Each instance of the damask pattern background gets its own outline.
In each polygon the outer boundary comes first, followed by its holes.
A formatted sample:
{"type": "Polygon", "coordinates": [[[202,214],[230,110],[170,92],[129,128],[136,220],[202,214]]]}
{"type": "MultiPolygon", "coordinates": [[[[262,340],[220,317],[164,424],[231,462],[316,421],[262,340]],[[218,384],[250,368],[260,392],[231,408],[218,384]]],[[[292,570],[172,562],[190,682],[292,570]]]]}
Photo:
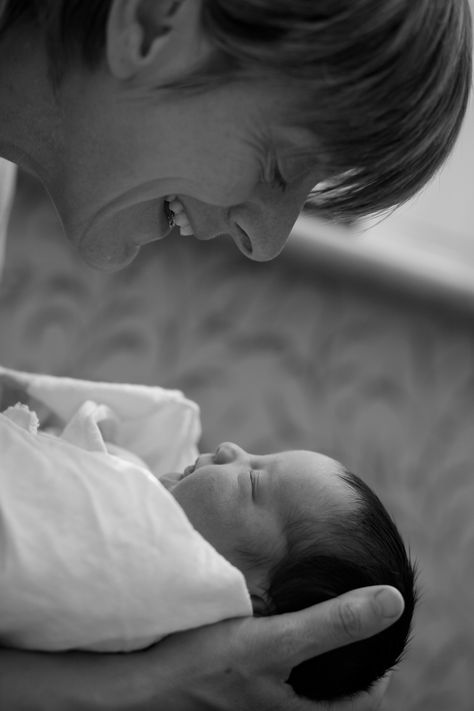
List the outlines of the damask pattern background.
{"type": "Polygon", "coordinates": [[[389,690],[387,708],[406,711],[471,711],[474,706],[474,392],[474,323],[470,316],[434,302],[428,303],[321,265],[304,262],[289,251],[267,265],[247,262],[226,242],[199,243],[176,234],[143,250],[140,258],[126,270],[113,274],[97,273],[81,263],[62,235],[52,211],[39,189],[22,177],[9,237],[6,264],[0,287],[0,363],[10,367],[92,379],[137,382],[180,388],[202,406],[204,451],[225,440],[234,440],[250,451],[261,452],[290,448],[315,448],[339,459],[373,486],[395,518],[418,563],[421,597],[412,644],[389,690]]]}

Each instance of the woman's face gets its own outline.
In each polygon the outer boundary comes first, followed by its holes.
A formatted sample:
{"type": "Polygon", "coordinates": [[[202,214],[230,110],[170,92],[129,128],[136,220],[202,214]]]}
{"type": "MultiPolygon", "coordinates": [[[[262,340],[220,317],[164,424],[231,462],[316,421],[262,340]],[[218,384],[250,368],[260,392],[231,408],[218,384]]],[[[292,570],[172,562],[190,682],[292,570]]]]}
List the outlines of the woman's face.
{"type": "Polygon", "coordinates": [[[303,130],[284,127],[282,117],[284,108],[296,100],[295,92],[287,85],[255,81],[215,88],[202,94],[143,92],[100,72],[67,76],[60,94],[65,137],[61,154],[61,168],[52,184],[48,185],[69,236],[87,262],[101,269],[120,269],[134,258],[143,244],[164,238],[170,232],[163,204],[167,195],[176,195],[184,206],[195,237],[203,241],[228,234],[245,256],[258,261],[270,260],[280,252],[311,189],[324,177],[308,158],[296,158],[294,154],[310,145],[310,138],[303,130]],[[284,190],[278,183],[278,171],[288,185],[284,190]]]}

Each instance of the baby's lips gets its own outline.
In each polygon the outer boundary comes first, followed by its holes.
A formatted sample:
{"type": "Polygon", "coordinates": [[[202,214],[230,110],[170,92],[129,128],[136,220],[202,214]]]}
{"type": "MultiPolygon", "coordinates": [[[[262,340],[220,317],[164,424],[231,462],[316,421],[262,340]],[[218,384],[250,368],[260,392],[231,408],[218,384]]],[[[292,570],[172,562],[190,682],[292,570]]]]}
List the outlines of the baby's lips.
{"type": "Polygon", "coordinates": [[[191,464],[193,465],[188,465],[184,470],[182,475],[181,478],[182,479],[189,475],[193,473],[195,469],[195,464],[191,464]]]}

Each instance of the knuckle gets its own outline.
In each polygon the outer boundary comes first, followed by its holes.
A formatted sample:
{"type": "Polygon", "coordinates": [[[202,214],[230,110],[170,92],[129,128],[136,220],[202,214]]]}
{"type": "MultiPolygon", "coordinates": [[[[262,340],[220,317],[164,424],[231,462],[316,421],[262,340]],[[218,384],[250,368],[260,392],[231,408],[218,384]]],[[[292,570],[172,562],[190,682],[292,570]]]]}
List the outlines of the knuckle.
{"type": "Polygon", "coordinates": [[[294,650],[294,642],[295,644],[294,634],[293,630],[289,627],[285,626],[279,632],[278,644],[278,648],[280,652],[285,658],[290,656],[294,650]]]}
{"type": "Polygon", "coordinates": [[[358,640],[361,630],[361,620],[357,610],[353,603],[349,602],[343,602],[338,608],[336,623],[337,625],[348,639],[353,640],[358,640]]]}

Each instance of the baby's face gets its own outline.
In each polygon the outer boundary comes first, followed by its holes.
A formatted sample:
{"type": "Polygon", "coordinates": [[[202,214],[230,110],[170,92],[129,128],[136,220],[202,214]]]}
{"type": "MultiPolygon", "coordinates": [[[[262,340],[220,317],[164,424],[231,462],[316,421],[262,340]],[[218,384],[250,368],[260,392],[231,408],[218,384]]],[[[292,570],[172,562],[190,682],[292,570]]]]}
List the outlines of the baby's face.
{"type": "Polygon", "coordinates": [[[244,573],[251,592],[265,588],[266,578],[272,567],[286,553],[288,526],[303,517],[323,526],[326,518],[344,514],[353,502],[353,495],[347,484],[341,477],[342,468],[339,463],[323,455],[309,451],[290,451],[265,455],[251,455],[235,444],[227,442],[219,445],[214,453],[200,455],[194,464],[186,468],[183,476],[171,492],[182,507],[193,525],[220,553],[244,573]],[[242,551],[267,561],[264,565],[259,565],[257,570],[249,566],[248,558],[242,551]]]}

